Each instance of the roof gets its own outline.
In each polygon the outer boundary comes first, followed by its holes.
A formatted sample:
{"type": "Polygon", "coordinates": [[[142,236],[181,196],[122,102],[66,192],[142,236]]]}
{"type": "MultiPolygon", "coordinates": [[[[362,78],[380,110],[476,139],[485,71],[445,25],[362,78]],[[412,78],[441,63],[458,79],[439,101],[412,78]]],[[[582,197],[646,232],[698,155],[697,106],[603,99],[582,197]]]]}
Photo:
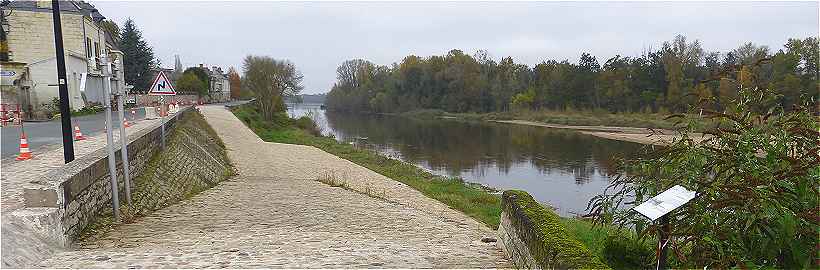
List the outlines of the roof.
{"type": "MultiPolygon", "coordinates": [[[[106,18],[91,4],[84,1],[58,1],[61,13],[71,13],[82,14],[91,17],[94,22],[99,22],[106,18]]],[[[38,7],[38,1],[12,1],[8,4],[9,9],[16,10],[39,12],[51,12],[51,6],[49,2],[48,7],[38,7]]]]}
{"type": "Polygon", "coordinates": [[[110,44],[114,49],[119,50],[119,42],[114,40],[114,39],[110,32],[106,31],[104,31],[105,41],[106,44],[110,44]]]}

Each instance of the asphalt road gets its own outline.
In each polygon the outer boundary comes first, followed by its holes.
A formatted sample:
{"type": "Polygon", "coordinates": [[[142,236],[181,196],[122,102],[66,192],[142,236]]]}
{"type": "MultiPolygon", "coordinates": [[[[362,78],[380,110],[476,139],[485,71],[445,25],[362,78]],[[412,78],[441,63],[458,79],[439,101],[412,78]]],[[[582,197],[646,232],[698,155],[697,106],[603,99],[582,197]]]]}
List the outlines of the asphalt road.
{"type": "MultiPolygon", "coordinates": [[[[47,122],[24,122],[24,128],[28,138],[29,147],[36,154],[38,148],[48,145],[57,144],[62,144],[61,119],[58,118],[47,122]]],[[[20,134],[21,130],[20,126],[10,125],[1,128],[0,146],[1,158],[13,157],[19,153],[20,134]]],[[[76,117],[72,117],[72,137],[75,124],[79,124],[81,131],[84,136],[91,136],[102,133],[105,129],[105,111],[97,114],[76,117]]],[[[143,108],[135,108],[136,114],[136,118],[131,113],[131,109],[125,109],[127,121],[138,121],[144,118],[145,114],[143,108]]],[[[113,127],[119,132],[119,121],[118,112],[114,111],[112,114],[113,123],[118,123],[113,127]]]]}

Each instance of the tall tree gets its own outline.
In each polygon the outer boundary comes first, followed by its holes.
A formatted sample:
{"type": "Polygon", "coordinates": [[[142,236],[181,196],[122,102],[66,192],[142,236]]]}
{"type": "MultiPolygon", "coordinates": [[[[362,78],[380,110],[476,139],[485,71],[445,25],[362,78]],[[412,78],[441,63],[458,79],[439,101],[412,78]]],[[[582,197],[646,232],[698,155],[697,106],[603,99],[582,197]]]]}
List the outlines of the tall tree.
{"type": "Polygon", "coordinates": [[[195,94],[200,97],[207,95],[207,89],[203,81],[193,73],[184,73],[176,82],[176,87],[181,93],[186,94],[195,94]]]}
{"type": "Polygon", "coordinates": [[[183,72],[183,76],[186,74],[192,74],[198,77],[201,82],[203,82],[203,85],[206,91],[206,95],[209,93],[207,92],[210,88],[210,78],[209,71],[203,68],[197,67],[189,67],[183,72]]]}
{"type": "Polygon", "coordinates": [[[137,27],[134,21],[128,17],[123,27],[121,35],[120,48],[124,55],[123,63],[125,71],[125,82],[134,86],[134,91],[138,93],[146,93],[151,82],[154,73],[153,69],[157,68],[158,61],[156,61],[153,50],[142,37],[142,33],[137,27]]]}
{"type": "Polygon", "coordinates": [[[230,86],[230,95],[231,99],[237,99],[241,98],[241,80],[240,76],[233,67],[230,67],[228,73],[229,80],[230,86]]]}
{"type": "Polygon", "coordinates": [[[121,35],[119,26],[114,21],[109,19],[104,19],[100,24],[103,29],[112,36],[113,42],[114,40],[115,45],[119,46],[121,35]]]}
{"type": "Polygon", "coordinates": [[[303,77],[301,73],[297,70],[294,64],[287,60],[279,60],[266,56],[257,56],[249,55],[245,57],[243,64],[243,86],[254,93],[257,98],[257,105],[262,116],[267,120],[272,120],[275,114],[285,110],[284,97],[292,97],[298,94],[304,88],[301,84],[303,77]]]}

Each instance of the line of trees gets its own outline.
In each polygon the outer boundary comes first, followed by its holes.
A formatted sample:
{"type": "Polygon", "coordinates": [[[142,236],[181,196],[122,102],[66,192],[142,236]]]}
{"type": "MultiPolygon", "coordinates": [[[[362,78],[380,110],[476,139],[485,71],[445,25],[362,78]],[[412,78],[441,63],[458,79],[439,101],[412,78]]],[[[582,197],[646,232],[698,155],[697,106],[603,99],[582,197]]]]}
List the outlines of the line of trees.
{"type": "Polygon", "coordinates": [[[577,64],[566,61],[548,60],[531,67],[515,62],[509,56],[496,63],[483,49],[471,56],[459,50],[452,50],[443,56],[422,57],[411,55],[390,66],[377,65],[362,59],[347,60],[337,68],[337,81],[326,98],[329,110],[364,112],[400,112],[421,109],[439,109],[452,112],[482,112],[505,111],[517,108],[532,109],[602,109],[614,112],[681,112],[700,98],[707,98],[713,101],[709,106],[722,110],[734,98],[741,85],[776,89],[781,96],[780,102],[787,107],[801,100],[816,100],[818,96],[818,38],[788,39],[783,49],[773,53],[768,47],[747,43],[729,52],[705,52],[699,40],[687,41],[686,37],[678,35],[671,41],[664,42],[660,50],[650,50],[637,57],[615,56],[601,63],[592,55],[583,52],[577,64]]]}

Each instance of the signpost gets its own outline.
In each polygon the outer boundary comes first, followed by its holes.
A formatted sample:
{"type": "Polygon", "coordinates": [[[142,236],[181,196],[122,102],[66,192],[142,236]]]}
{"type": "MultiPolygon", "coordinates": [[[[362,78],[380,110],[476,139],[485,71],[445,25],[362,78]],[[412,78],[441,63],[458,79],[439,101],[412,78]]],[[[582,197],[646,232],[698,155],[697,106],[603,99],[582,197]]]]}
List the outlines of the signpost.
{"type": "Polygon", "coordinates": [[[160,71],[149,89],[148,94],[149,95],[159,96],[160,101],[161,133],[161,148],[164,149],[165,147],[165,139],[164,118],[167,111],[165,105],[164,96],[172,96],[176,95],[176,91],[170,81],[165,75],[164,72],[160,71]]]}
{"type": "Polygon", "coordinates": [[[658,248],[658,257],[657,269],[666,269],[667,245],[668,244],[670,231],[669,218],[667,214],[685,204],[696,197],[696,192],[687,189],[679,185],[676,185],[671,188],[659,194],[632,209],[653,221],[660,219],[659,241],[658,248]]]}

